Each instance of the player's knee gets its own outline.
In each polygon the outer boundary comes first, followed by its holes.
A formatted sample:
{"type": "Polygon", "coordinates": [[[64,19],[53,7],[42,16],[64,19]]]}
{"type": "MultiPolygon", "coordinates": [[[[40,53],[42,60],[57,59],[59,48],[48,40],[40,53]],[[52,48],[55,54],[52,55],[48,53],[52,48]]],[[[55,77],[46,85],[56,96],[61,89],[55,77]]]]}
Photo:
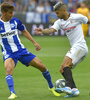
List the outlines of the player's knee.
{"type": "Polygon", "coordinates": [[[70,63],[66,63],[62,65],[64,70],[65,67],[71,67],[73,65],[70,63]]]}
{"type": "Polygon", "coordinates": [[[44,72],[48,69],[45,67],[46,66],[42,64],[42,67],[40,69],[41,72],[44,72]]]}
{"type": "Polygon", "coordinates": [[[14,70],[10,67],[6,67],[6,72],[7,74],[11,74],[13,71],[14,70]]]}
{"type": "Polygon", "coordinates": [[[63,69],[60,68],[60,73],[63,73],[63,69]]]}
{"type": "Polygon", "coordinates": [[[61,65],[60,69],[60,73],[63,73],[63,66],[61,65]]]}
{"type": "Polygon", "coordinates": [[[63,73],[65,67],[70,67],[71,69],[71,65],[65,64],[63,65],[61,65],[60,69],[60,73],[63,73]]]}

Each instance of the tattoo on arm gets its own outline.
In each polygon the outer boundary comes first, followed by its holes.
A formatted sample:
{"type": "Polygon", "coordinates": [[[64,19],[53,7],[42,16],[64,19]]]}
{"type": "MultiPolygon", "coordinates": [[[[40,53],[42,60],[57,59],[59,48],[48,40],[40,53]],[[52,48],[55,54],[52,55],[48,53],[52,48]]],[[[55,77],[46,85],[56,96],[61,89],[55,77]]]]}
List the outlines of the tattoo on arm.
{"type": "Polygon", "coordinates": [[[43,29],[42,33],[43,31],[43,34],[49,34],[54,32],[54,30],[50,28],[45,28],[47,29],[43,29]]]}

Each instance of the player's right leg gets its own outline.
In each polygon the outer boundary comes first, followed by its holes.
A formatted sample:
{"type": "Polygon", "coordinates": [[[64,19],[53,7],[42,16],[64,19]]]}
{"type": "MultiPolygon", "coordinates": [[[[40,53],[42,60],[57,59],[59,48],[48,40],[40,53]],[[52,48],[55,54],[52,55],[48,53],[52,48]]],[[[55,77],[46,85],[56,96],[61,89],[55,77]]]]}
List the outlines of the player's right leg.
{"type": "Polygon", "coordinates": [[[60,69],[61,74],[62,74],[66,81],[66,86],[71,88],[73,88],[71,87],[76,88],[75,82],[74,82],[71,69],[73,65],[72,63],[72,59],[69,57],[67,56],[65,57],[60,69]]]}
{"type": "MultiPolygon", "coordinates": [[[[62,74],[66,81],[66,87],[59,89],[58,90],[59,91],[61,91],[67,94],[72,94],[72,88],[71,90],[72,87],[76,88],[76,86],[74,82],[71,70],[71,66],[74,65],[72,63],[72,59],[66,56],[64,60],[60,69],[61,74],[62,74]]],[[[57,88],[56,90],[57,92],[57,88]]]]}
{"type": "Polygon", "coordinates": [[[74,95],[78,96],[80,93],[76,86],[74,81],[73,78],[71,68],[73,68],[84,59],[88,52],[88,50],[87,46],[85,47],[84,45],[84,48],[81,48],[81,47],[77,45],[77,46],[71,48],[69,52],[67,53],[62,65],[60,71],[65,79],[66,81],[66,87],[62,89],[64,90],[63,91],[67,93],[67,94],[72,94],[68,96],[70,97],[71,96],[76,96],[74,95]],[[70,87],[72,92],[70,93],[70,90],[69,92],[70,89],[70,87]],[[68,88],[67,87],[69,87],[69,89],[68,88]]]}
{"type": "Polygon", "coordinates": [[[15,63],[13,59],[11,58],[7,58],[9,59],[6,59],[4,63],[6,71],[6,80],[8,87],[10,91],[10,97],[9,95],[8,99],[15,99],[17,97],[14,89],[14,83],[13,78],[12,74],[13,76],[13,72],[15,65],[15,63]]]}
{"type": "Polygon", "coordinates": [[[49,86],[49,90],[56,96],[60,96],[60,94],[56,92],[54,86],[53,88],[53,84],[51,80],[51,76],[48,70],[47,70],[45,65],[41,63],[43,62],[39,61],[41,60],[39,59],[36,57],[28,64],[40,70],[42,73],[44,77],[47,81],[49,86]]]}

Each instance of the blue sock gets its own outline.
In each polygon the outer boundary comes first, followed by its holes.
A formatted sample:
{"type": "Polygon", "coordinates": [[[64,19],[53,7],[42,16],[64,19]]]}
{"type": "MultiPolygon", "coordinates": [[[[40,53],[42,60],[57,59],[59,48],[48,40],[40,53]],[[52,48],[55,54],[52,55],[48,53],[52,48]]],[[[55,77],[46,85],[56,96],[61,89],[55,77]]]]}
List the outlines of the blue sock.
{"type": "Polygon", "coordinates": [[[14,84],[12,75],[7,75],[6,77],[6,81],[10,91],[10,94],[12,92],[16,94],[14,90],[14,84]]]}
{"type": "Polygon", "coordinates": [[[52,83],[50,74],[48,70],[44,71],[46,72],[42,72],[42,73],[44,77],[47,81],[49,86],[49,88],[53,88],[53,83],[52,83]]]}

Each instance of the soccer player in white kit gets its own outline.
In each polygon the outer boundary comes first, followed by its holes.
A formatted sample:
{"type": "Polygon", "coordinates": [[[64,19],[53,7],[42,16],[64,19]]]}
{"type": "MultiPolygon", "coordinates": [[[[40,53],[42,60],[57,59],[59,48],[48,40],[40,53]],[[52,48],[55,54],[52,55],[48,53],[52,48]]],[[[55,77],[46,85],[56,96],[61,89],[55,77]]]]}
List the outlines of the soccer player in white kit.
{"type": "Polygon", "coordinates": [[[62,88],[63,89],[58,88],[55,90],[60,92],[61,91],[67,94],[69,94],[65,97],[78,96],[80,94],[79,90],[77,88],[73,79],[72,73],[71,69],[73,68],[85,58],[88,53],[88,48],[86,44],[86,42],[84,38],[83,32],[81,24],[84,23],[84,24],[89,23],[88,18],[80,14],[76,14],[70,13],[67,12],[67,8],[65,4],[58,2],[60,3],[58,3],[53,7],[56,14],[59,19],[56,21],[54,23],[50,28],[43,29],[39,28],[36,28],[35,31],[36,34],[49,34],[57,31],[61,29],[64,30],[70,42],[71,48],[67,53],[61,66],[60,69],[61,74],[62,74],[66,81],[66,87],[62,88]]]}
{"type": "Polygon", "coordinates": [[[1,12],[2,14],[0,20],[0,43],[2,50],[4,60],[4,64],[6,71],[6,80],[8,87],[10,91],[10,97],[9,95],[8,99],[15,99],[17,97],[14,88],[13,74],[13,71],[16,65],[18,60],[23,64],[27,66],[32,66],[38,69],[42,72],[42,74],[47,81],[47,82],[49,86],[49,90],[56,96],[60,96],[60,94],[56,92],[54,86],[53,88],[53,83],[52,83],[50,74],[45,65],[43,64],[42,63],[38,57],[37,57],[33,54],[27,50],[21,42],[18,36],[18,31],[21,31],[24,36],[33,43],[33,44],[36,48],[37,51],[40,50],[40,45],[34,40],[30,34],[26,29],[25,27],[19,19],[13,17],[14,6],[6,2],[5,2],[1,4],[1,12]]]}

